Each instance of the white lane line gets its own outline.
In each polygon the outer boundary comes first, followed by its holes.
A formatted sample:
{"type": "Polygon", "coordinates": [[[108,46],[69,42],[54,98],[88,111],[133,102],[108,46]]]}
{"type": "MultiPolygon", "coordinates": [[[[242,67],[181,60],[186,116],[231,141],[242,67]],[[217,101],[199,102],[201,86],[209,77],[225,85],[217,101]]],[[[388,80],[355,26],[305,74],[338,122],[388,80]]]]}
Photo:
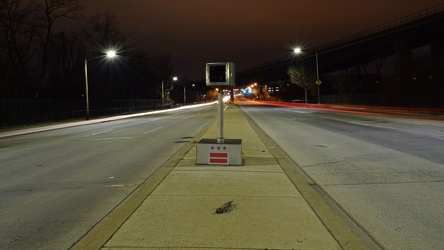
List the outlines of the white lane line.
{"type": "Polygon", "coordinates": [[[303,110],[292,110],[291,112],[295,113],[299,113],[304,114],[313,113],[311,111],[303,110]]]}
{"type": "Polygon", "coordinates": [[[95,133],[84,136],[86,137],[93,136],[109,132],[116,130],[117,129],[110,129],[108,130],[102,131],[95,133]]]}
{"type": "Polygon", "coordinates": [[[91,139],[96,141],[107,140],[116,140],[127,139],[131,139],[134,137],[116,137],[112,138],[105,138],[91,139]]]}
{"type": "Polygon", "coordinates": [[[162,128],[163,127],[159,127],[145,132],[142,134],[146,134],[157,130],[162,128]]]}
{"type": "Polygon", "coordinates": [[[373,124],[365,123],[361,122],[353,121],[337,118],[326,117],[322,117],[322,118],[332,120],[338,121],[351,124],[363,126],[370,127],[378,127],[373,124]]]}
{"type": "Polygon", "coordinates": [[[183,118],[181,119],[183,120],[188,119],[190,117],[188,116],[183,118]]]}
{"type": "Polygon", "coordinates": [[[121,187],[136,186],[140,184],[114,184],[112,185],[108,185],[105,187],[121,187]]]}
{"type": "Polygon", "coordinates": [[[404,132],[418,135],[422,136],[427,135],[425,136],[436,137],[434,138],[441,137],[437,139],[444,139],[444,137],[436,134],[421,131],[417,131],[406,129],[398,128],[394,127],[384,126],[383,124],[373,123],[366,123],[351,121],[344,120],[342,119],[328,117],[324,117],[322,118],[339,121],[356,125],[359,125],[369,127],[380,128],[390,130],[400,131],[404,132]]]}

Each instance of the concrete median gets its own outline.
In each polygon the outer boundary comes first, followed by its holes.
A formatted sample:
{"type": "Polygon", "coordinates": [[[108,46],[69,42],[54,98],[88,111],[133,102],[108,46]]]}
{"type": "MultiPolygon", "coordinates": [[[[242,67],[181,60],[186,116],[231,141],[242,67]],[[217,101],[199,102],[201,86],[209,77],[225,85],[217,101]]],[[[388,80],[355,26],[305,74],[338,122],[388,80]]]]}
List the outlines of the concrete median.
{"type": "Polygon", "coordinates": [[[202,138],[217,138],[217,124],[213,122],[209,129],[199,135],[186,147],[157,171],[157,175],[147,180],[125,203],[133,204],[132,208],[126,208],[124,203],[100,223],[75,245],[73,249],[131,249],[135,248],[150,249],[300,249],[366,249],[360,240],[335,214],[313,189],[292,167],[285,157],[280,154],[275,147],[258,134],[237,105],[230,105],[225,111],[225,138],[242,139],[243,166],[196,165],[196,141],[202,138]],[[218,214],[217,209],[225,204],[226,210],[218,214]]]}

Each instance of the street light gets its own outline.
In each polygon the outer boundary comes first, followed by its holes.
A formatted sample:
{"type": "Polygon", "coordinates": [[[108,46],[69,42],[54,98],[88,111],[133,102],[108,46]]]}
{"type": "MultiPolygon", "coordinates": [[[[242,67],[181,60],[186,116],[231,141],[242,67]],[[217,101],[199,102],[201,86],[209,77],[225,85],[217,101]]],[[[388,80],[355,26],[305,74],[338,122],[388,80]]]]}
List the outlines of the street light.
{"type": "Polygon", "coordinates": [[[186,86],[184,82],[183,88],[183,92],[184,98],[183,96],[184,100],[184,104],[183,104],[185,107],[186,103],[186,86]]]}
{"type": "Polygon", "coordinates": [[[106,56],[109,58],[112,58],[116,56],[116,51],[112,50],[106,52],[106,56]]]}
{"type": "MultiPolygon", "coordinates": [[[[321,82],[319,78],[319,67],[318,58],[318,54],[317,50],[315,54],[316,64],[316,82],[315,82],[318,88],[318,104],[320,104],[320,86],[321,82]]],[[[298,47],[294,49],[294,53],[297,54],[298,54],[302,53],[302,49],[299,47],[298,47]]]]}
{"type": "MultiPolygon", "coordinates": [[[[199,90],[197,90],[195,89],[196,85],[197,84],[191,83],[191,90],[189,87],[189,92],[190,90],[192,91],[193,89],[196,90],[196,102],[199,102],[199,90]]],[[[184,83],[183,88],[183,98],[184,100],[183,105],[185,106],[187,102],[186,89],[186,83],[184,83]]]]}
{"type": "MultiPolygon", "coordinates": [[[[164,87],[164,83],[163,79],[161,83],[161,87],[162,95],[161,93],[162,103],[162,108],[164,108],[164,102],[165,96],[164,87]]],[[[173,77],[172,78],[173,81],[177,81],[178,79],[179,78],[175,76],[173,77]]]]}
{"type": "MultiPolygon", "coordinates": [[[[88,77],[88,61],[102,57],[103,56],[101,56],[89,59],[86,59],[86,57],[84,63],[85,81],[85,87],[86,105],[86,120],[89,120],[89,96],[88,77]]],[[[117,55],[116,51],[112,50],[110,50],[105,53],[105,57],[108,58],[112,58],[117,56],[117,55]]]]}
{"type": "Polygon", "coordinates": [[[320,86],[321,82],[319,78],[319,70],[318,57],[318,53],[317,50],[315,55],[316,59],[316,69],[317,77],[316,84],[318,88],[318,104],[322,103],[320,101],[320,86]]]}

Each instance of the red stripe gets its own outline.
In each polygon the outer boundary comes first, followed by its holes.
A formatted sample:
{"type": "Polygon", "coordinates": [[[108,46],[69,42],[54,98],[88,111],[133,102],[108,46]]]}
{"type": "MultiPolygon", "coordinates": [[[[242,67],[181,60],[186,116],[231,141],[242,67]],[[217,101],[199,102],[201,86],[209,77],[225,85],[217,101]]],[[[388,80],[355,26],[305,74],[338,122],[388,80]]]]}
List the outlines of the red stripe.
{"type": "Polygon", "coordinates": [[[227,158],[227,153],[210,153],[210,157],[219,157],[224,158],[222,157],[227,158]]]}
{"type": "Polygon", "coordinates": [[[210,163],[228,163],[228,159],[211,158],[210,159],[210,163]]]}

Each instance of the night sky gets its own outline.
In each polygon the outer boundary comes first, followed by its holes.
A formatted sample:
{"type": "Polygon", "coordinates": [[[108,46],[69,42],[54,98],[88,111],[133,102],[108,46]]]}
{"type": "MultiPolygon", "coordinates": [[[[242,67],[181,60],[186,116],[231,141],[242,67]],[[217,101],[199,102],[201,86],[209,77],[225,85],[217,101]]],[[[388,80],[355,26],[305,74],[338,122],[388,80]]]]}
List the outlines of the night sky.
{"type": "Polygon", "coordinates": [[[117,16],[122,31],[130,41],[130,46],[151,54],[170,52],[174,60],[174,72],[177,76],[191,80],[204,80],[205,62],[231,61],[235,63],[237,72],[277,60],[282,60],[291,56],[292,48],[298,45],[308,49],[367,29],[442,3],[443,0],[300,0],[81,0],[88,16],[101,12],[106,12],[117,16]]]}

